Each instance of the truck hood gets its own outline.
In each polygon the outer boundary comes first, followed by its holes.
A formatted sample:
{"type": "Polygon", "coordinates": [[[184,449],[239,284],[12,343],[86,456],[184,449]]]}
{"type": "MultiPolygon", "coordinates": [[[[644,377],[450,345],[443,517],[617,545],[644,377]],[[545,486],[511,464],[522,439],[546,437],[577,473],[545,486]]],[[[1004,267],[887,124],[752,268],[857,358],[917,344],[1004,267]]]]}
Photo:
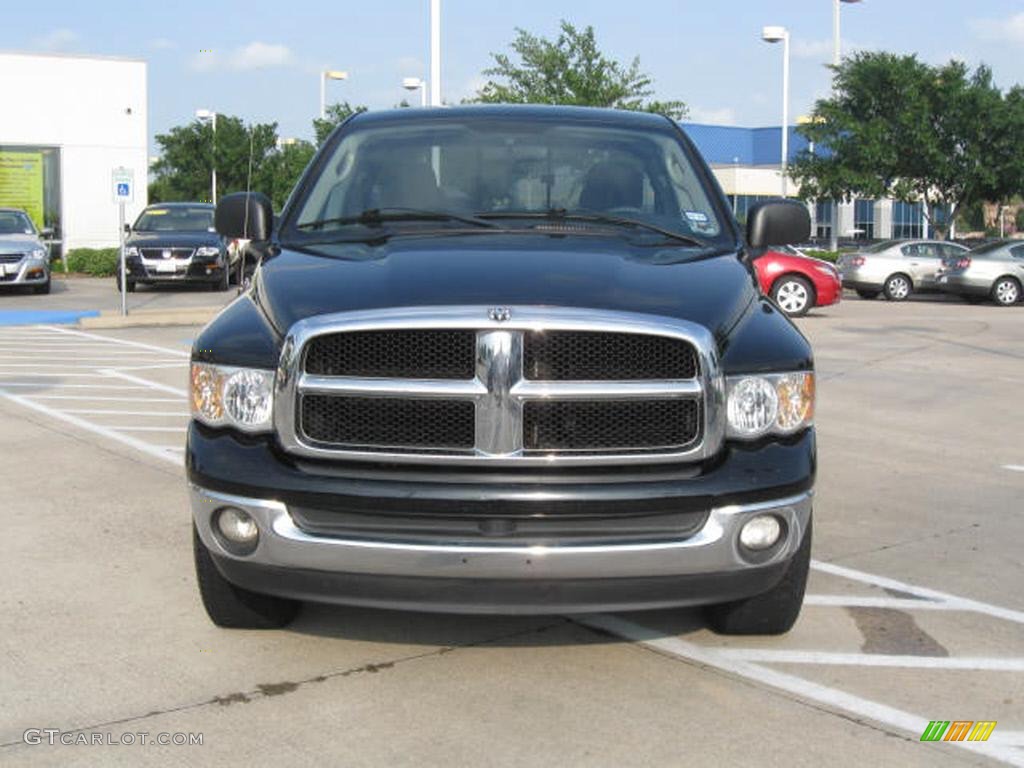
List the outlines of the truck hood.
{"type": "Polygon", "coordinates": [[[753,274],[734,253],[702,258],[691,248],[664,248],[634,245],[620,238],[558,237],[527,234],[481,235],[393,239],[382,245],[342,244],[314,247],[321,255],[285,249],[266,259],[255,283],[254,297],[281,335],[297,321],[320,314],[408,306],[455,305],[510,306],[543,305],[625,311],[666,316],[693,321],[709,329],[721,341],[757,295],[753,274]]]}

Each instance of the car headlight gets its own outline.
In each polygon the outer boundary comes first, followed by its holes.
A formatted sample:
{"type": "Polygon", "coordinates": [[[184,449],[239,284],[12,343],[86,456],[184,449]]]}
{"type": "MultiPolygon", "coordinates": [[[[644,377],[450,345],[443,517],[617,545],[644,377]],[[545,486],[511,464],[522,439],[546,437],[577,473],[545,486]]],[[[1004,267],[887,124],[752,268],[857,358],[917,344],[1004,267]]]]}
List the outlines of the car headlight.
{"type": "Polygon", "coordinates": [[[139,256],[139,249],[134,246],[129,246],[125,248],[125,253],[126,257],[135,257],[139,256]]]}
{"type": "Polygon", "coordinates": [[[815,390],[814,374],[810,372],[727,377],[727,437],[751,440],[770,434],[785,435],[792,434],[810,425],[813,421],[815,390]]]}
{"type": "Polygon", "coordinates": [[[272,430],[274,372],[268,370],[222,366],[202,363],[191,363],[191,409],[193,417],[199,421],[210,426],[231,426],[247,432],[263,432],[272,430]]]}
{"type": "Polygon", "coordinates": [[[47,254],[46,250],[41,248],[31,250],[31,258],[39,260],[44,260],[47,254]]]}
{"type": "Polygon", "coordinates": [[[201,257],[215,257],[220,255],[220,248],[213,246],[203,246],[205,247],[200,247],[196,250],[195,255],[201,257]]]}

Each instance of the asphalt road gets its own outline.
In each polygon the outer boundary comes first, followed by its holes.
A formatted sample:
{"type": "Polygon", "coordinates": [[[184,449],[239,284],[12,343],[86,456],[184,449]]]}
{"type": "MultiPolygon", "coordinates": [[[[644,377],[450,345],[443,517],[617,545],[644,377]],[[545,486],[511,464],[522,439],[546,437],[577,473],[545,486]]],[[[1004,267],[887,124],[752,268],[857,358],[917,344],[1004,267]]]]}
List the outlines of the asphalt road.
{"type": "Polygon", "coordinates": [[[195,592],[181,454],[186,414],[186,355],[195,327],[91,332],[22,326],[0,328],[0,496],[5,544],[0,562],[0,763],[7,765],[111,764],[506,765],[1024,765],[1024,515],[1024,446],[1020,403],[1024,371],[1024,310],[921,300],[899,305],[853,299],[799,321],[816,348],[819,378],[819,476],[809,600],[795,629],[784,638],[723,639],[707,631],[697,611],[540,618],[460,617],[309,606],[289,630],[260,633],[219,630],[207,621],[195,592]],[[986,743],[921,743],[919,737],[929,720],[995,720],[998,724],[986,743]],[[60,729],[70,740],[135,741],[128,744],[25,744],[25,729],[60,729]],[[203,745],[142,745],[140,734],[202,734],[203,745]]]}

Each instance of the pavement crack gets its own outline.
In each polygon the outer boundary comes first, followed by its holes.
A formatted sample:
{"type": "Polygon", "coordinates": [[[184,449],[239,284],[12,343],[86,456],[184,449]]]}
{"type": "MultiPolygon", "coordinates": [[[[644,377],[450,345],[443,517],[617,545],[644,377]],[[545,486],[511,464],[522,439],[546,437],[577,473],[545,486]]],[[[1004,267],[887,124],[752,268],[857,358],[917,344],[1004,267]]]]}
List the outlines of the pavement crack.
{"type": "MultiPolygon", "coordinates": [[[[112,728],[161,716],[196,710],[211,706],[230,706],[236,704],[246,704],[264,698],[274,697],[291,693],[305,685],[322,683],[328,680],[362,674],[376,674],[408,663],[433,657],[439,657],[455,651],[484,646],[506,640],[544,633],[567,623],[567,618],[542,625],[469,642],[438,647],[428,651],[408,655],[385,661],[373,662],[293,681],[257,684],[256,689],[213,696],[208,699],[152,710],[145,713],[66,729],[60,729],[62,733],[78,733],[112,728]]],[[[20,740],[0,744],[0,749],[24,746],[24,742],[20,740]]]]}
{"type": "Polygon", "coordinates": [[[918,536],[913,538],[890,543],[867,549],[847,553],[831,558],[816,558],[823,562],[830,563],[838,563],[865,555],[869,555],[927,541],[942,538],[982,527],[980,523],[975,522],[964,526],[955,527],[947,530],[934,533],[928,536],[918,536]]]}

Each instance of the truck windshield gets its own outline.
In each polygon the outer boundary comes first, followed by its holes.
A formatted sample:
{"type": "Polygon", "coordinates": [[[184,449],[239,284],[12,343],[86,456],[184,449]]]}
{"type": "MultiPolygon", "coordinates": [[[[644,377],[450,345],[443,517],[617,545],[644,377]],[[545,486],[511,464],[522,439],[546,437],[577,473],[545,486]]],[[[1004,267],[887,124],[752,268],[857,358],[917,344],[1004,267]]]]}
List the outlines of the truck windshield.
{"type": "Polygon", "coordinates": [[[410,212],[402,227],[466,227],[466,217],[499,223],[503,228],[544,226],[546,218],[566,218],[566,229],[634,224],[629,231],[649,234],[661,231],[703,244],[733,235],[722,224],[712,191],[708,190],[679,139],[670,131],[644,130],[592,123],[461,117],[369,125],[348,130],[319,165],[319,175],[307,187],[291,218],[291,232],[323,239],[326,233],[342,238],[371,223],[395,225],[402,210],[410,212]]]}

